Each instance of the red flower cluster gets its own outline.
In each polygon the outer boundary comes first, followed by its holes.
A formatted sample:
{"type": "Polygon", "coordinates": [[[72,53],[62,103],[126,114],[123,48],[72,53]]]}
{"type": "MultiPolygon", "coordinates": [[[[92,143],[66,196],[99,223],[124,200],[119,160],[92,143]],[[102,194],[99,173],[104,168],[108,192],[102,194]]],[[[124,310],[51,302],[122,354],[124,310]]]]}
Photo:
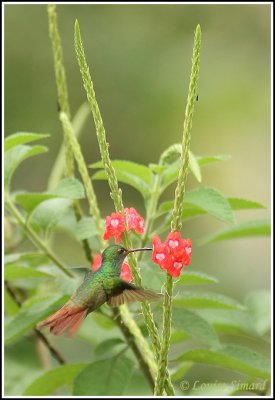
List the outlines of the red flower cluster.
{"type": "MultiPolygon", "coordinates": [[[[131,270],[129,265],[126,261],[124,262],[123,262],[121,271],[120,278],[128,282],[131,282],[132,280],[132,275],[131,270]]],[[[101,254],[95,254],[93,261],[92,267],[92,271],[95,272],[101,267],[102,262],[102,258],[101,254]]]]}
{"type": "Polygon", "coordinates": [[[152,241],[153,245],[153,249],[152,260],[157,264],[163,269],[167,270],[167,273],[174,277],[178,277],[180,275],[182,268],[188,266],[190,262],[192,250],[192,244],[190,239],[182,239],[179,232],[170,232],[167,237],[166,241],[163,244],[158,236],[154,236],[152,241]]]}
{"type": "Polygon", "coordinates": [[[138,213],[134,208],[125,208],[124,211],[126,219],[127,226],[125,226],[124,221],[124,215],[120,212],[112,213],[111,215],[106,217],[105,224],[106,228],[103,236],[104,240],[108,240],[114,236],[116,244],[121,241],[121,234],[127,229],[128,231],[135,230],[139,234],[144,233],[144,220],[138,213]]]}
{"type": "Polygon", "coordinates": [[[124,219],[122,213],[118,212],[114,213],[110,214],[112,215],[106,217],[105,223],[106,229],[103,236],[104,240],[108,240],[112,237],[116,238],[115,239],[115,242],[120,242],[121,240],[121,235],[125,230],[124,219]]]}

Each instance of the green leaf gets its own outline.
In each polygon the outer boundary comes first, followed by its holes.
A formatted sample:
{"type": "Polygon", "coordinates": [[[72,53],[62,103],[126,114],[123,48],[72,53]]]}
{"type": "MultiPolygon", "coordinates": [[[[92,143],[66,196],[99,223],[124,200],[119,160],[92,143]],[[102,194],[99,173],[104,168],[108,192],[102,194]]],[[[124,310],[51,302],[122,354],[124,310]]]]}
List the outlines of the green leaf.
{"type": "Polygon", "coordinates": [[[30,142],[36,140],[45,138],[51,136],[48,134],[40,134],[25,132],[20,132],[7,136],[5,139],[4,144],[5,152],[10,149],[20,144],[22,144],[30,142]]]}
{"type": "Polygon", "coordinates": [[[69,199],[58,198],[54,199],[50,199],[45,201],[37,206],[32,213],[30,218],[29,223],[33,224],[43,230],[47,230],[53,228],[61,219],[68,210],[71,205],[72,201],[69,199]]]}
{"type": "Polygon", "coordinates": [[[200,341],[213,345],[217,344],[219,340],[217,335],[215,331],[211,325],[207,321],[197,314],[189,310],[187,310],[181,307],[173,307],[173,322],[177,328],[182,330],[194,338],[200,341]]]}
{"type": "Polygon", "coordinates": [[[22,206],[27,212],[27,213],[31,213],[39,204],[47,200],[57,198],[62,198],[71,199],[71,200],[84,198],[85,196],[83,185],[77,179],[71,178],[66,178],[61,180],[55,188],[51,191],[43,193],[28,193],[20,194],[16,195],[15,200],[18,204],[22,206]]]}
{"type": "Polygon", "coordinates": [[[229,155],[216,155],[212,156],[196,156],[197,161],[200,166],[203,166],[211,164],[217,162],[222,161],[226,161],[230,159],[232,157],[229,155]]]}
{"type": "Polygon", "coordinates": [[[13,174],[18,166],[26,159],[35,155],[47,152],[47,148],[44,146],[40,146],[36,145],[36,146],[19,145],[5,152],[4,169],[4,182],[5,188],[9,189],[10,182],[13,174]]]}
{"type": "Polygon", "coordinates": [[[214,283],[218,283],[218,281],[216,278],[206,274],[199,272],[195,271],[189,272],[191,271],[184,271],[184,272],[179,278],[176,283],[190,285],[202,284],[207,283],[205,284],[214,283]]]}
{"type": "Polygon", "coordinates": [[[4,260],[5,265],[11,264],[20,261],[20,262],[24,262],[28,264],[28,266],[36,267],[40,265],[48,264],[49,263],[49,259],[48,258],[45,254],[37,252],[33,253],[26,252],[24,253],[17,253],[5,255],[4,260]]]}
{"type": "Polygon", "coordinates": [[[71,384],[74,379],[79,372],[88,364],[80,363],[78,364],[71,364],[63,365],[46,372],[41,376],[34,380],[26,389],[23,394],[23,396],[44,396],[53,395],[55,390],[62,386],[66,384],[71,384]]]}
{"type": "Polygon", "coordinates": [[[178,358],[183,361],[192,361],[200,363],[214,365],[234,370],[248,375],[253,377],[257,377],[265,379],[269,379],[270,375],[270,361],[262,355],[248,348],[237,345],[225,345],[216,350],[197,349],[188,351],[178,358]]]}
{"type": "Polygon", "coordinates": [[[211,188],[200,188],[190,191],[185,194],[184,203],[190,203],[195,206],[200,208],[209,214],[213,216],[222,221],[229,223],[234,223],[234,216],[228,200],[217,191],[211,188]]]}
{"type": "Polygon", "coordinates": [[[127,396],[128,398],[133,397],[139,398],[144,397],[148,397],[148,394],[152,393],[152,389],[150,386],[148,381],[140,369],[136,368],[133,372],[128,382],[126,392],[127,392],[127,396]]]}
{"type": "MultiPolygon", "coordinates": [[[[182,219],[185,220],[189,220],[187,219],[193,218],[200,215],[205,215],[207,212],[200,207],[197,206],[187,202],[183,202],[183,210],[182,219]]],[[[158,217],[164,214],[169,213],[171,214],[173,208],[174,202],[175,201],[167,201],[162,203],[161,203],[157,212],[156,217],[158,217]]],[[[169,219],[166,221],[167,225],[171,224],[169,219]]],[[[168,217],[171,218],[171,215],[168,217]]]]}
{"type": "Polygon", "coordinates": [[[189,152],[189,167],[191,171],[199,183],[200,182],[202,181],[201,171],[200,166],[196,158],[192,152],[190,150],[189,152]]]}
{"type": "Polygon", "coordinates": [[[134,365],[132,361],[124,356],[120,356],[94,362],[89,365],[77,375],[74,382],[73,393],[74,396],[122,396],[125,392],[127,385],[132,374],[133,373],[134,365]]]}
{"type": "Polygon", "coordinates": [[[98,313],[93,313],[92,316],[97,325],[104,329],[109,330],[110,330],[116,327],[116,325],[114,321],[106,316],[102,314],[98,313]]]}
{"type": "Polygon", "coordinates": [[[203,293],[187,292],[183,292],[178,295],[173,302],[174,305],[186,307],[197,308],[223,308],[242,309],[245,307],[233,299],[229,298],[229,297],[214,293],[203,293]]]}
{"type": "Polygon", "coordinates": [[[20,339],[5,348],[5,395],[13,397],[22,397],[22,393],[27,386],[37,377],[42,373],[41,362],[36,348],[34,345],[33,341],[26,337],[21,337],[20,339]]]}
{"type": "Polygon", "coordinates": [[[58,182],[58,183],[56,187],[52,190],[49,193],[59,197],[61,197],[74,200],[75,199],[81,199],[85,197],[84,187],[80,181],[74,178],[65,178],[58,182]]]}
{"type": "Polygon", "coordinates": [[[171,377],[172,381],[177,381],[182,379],[187,371],[192,367],[194,363],[192,362],[183,362],[171,373],[171,377]]]}
{"type": "MultiPolygon", "coordinates": [[[[256,209],[264,208],[266,207],[257,202],[245,199],[236,198],[232,198],[228,197],[227,200],[232,210],[256,209]]],[[[204,209],[200,206],[190,203],[185,199],[183,203],[183,220],[185,220],[199,216],[207,214],[207,210],[204,209]]],[[[157,217],[167,213],[169,213],[173,210],[174,201],[166,201],[161,203],[157,212],[157,217]]]]}
{"type": "Polygon", "coordinates": [[[251,318],[251,323],[257,334],[261,336],[268,332],[271,328],[271,295],[269,291],[265,290],[258,290],[248,294],[245,300],[245,304],[247,308],[249,314],[251,318]]]}
{"type": "Polygon", "coordinates": [[[168,166],[167,167],[164,171],[162,175],[162,184],[160,192],[162,193],[168,186],[177,180],[180,166],[180,159],[177,159],[177,160],[168,166]]]}
{"type": "Polygon", "coordinates": [[[12,280],[30,278],[51,278],[54,276],[47,273],[27,267],[14,264],[10,264],[7,266],[5,266],[4,273],[4,279],[7,280],[12,280]]]}
{"type": "Polygon", "coordinates": [[[171,164],[175,161],[178,160],[182,153],[182,144],[180,143],[170,145],[167,149],[163,150],[165,151],[161,154],[160,159],[160,163],[161,165],[166,164],[171,164]]]}
{"type": "Polygon", "coordinates": [[[114,347],[118,345],[125,344],[125,343],[122,339],[118,338],[109,338],[111,339],[107,339],[101,342],[95,347],[94,352],[96,357],[100,357],[103,355],[107,355],[105,354],[111,352],[114,347]]]}
{"type": "Polygon", "coordinates": [[[164,214],[171,212],[173,208],[174,202],[175,201],[165,201],[160,204],[156,214],[156,217],[158,217],[164,214]]]}
{"type": "Polygon", "coordinates": [[[271,229],[270,226],[270,222],[267,218],[263,220],[256,220],[245,222],[240,223],[235,225],[231,227],[226,228],[217,232],[213,235],[202,240],[203,243],[208,243],[223,240],[241,238],[259,236],[270,236],[271,229]]]}
{"type": "MultiPolygon", "coordinates": [[[[118,181],[122,182],[131,186],[138,190],[146,200],[151,194],[152,173],[149,167],[143,165],[128,161],[114,160],[112,164],[115,170],[118,181]]],[[[107,176],[105,171],[99,171],[93,175],[93,180],[107,180],[107,176]]],[[[103,162],[98,162],[89,166],[92,168],[103,168],[103,162]]]]}
{"type": "Polygon", "coordinates": [[[206,319],[209,323],[215,327],[215,330],[221,333],[236,334],[248,334],[250,335],[255,333],[255,328],[254,330],[253,324],[246,310],[224,309],[201,309],[197,311],[202,317],[206,319]]]}
{"type": "Polygon", "coordinates": [[[87,239],[93,236],[95,236],[97,235],[95,223],[92,217],[84,217],[79,221],[77,223],[75,233],[76,238],[80,241],[84,239],[87,239]]]}
{"type": "MultiPolygon", "coordinates": [[[[216,162],[228,160],[230,156],[223,155],[209,156],[195,156],[191,155],[189,162],[189,167],[200,183],[201,181],[201,177],[200,166],[202,166],[216,162]]],[[[178,178],[178,173],[180,165],[180,158],[169,165],[165,170],[163,174],[162,187],[161,191],[163,191],[178,178]]],[[[190,157],[190,152],[189,155],[190,157]]]]}
{"type": "Polygon", "coordinates": [[[31,213],[39,204],[47,200],[54,198],[56,198],[56,196],[51,194],[45,193],[28,193],[24,194],[20,194],[16,195],[15,200],[17,204],[18,204],[25,209],[27,213],[31,213]]]}
{"type": "Polygon", "coordinates": [[[258,202],[253,201],[245,199],[239,198],[230,198],[226,199],[228,200],[230,205],[233,210],[252,209],[262,209],[266,208],[265,206],[258,202]]]}
{"type": "Polygon", "coordinates": [[[156,174],[160,174],[165,170],[167,166],[163,165],[156,164],[152,163],[151,163],[148,165],[151,171],[156,174]]]}
{"type": "Polygon", "coordinates": [[[181,363],[180,364],[171,374],[171,378],[173,382],[175,382],[181,380],[189,369],[194,365],[194,363],[190,361],[186,361],[181,363]]]}
{"type": "Polygon", "coordinates": [[[4,308],[5,314],[10,315],[14,315],[18,312],[19,308],[18,304],[15,301],[11,296],[5,286],[4,291],[4,308]]]}
{"type": "Polygon", "coordinates": [[[186,340],[190,338],[190,334],[189,336],[186,332],[182,331],[175,330],[177,331],[173,331],[171,335],[170,343],[173,344],[179,343],[186,340]]]}
{"type": "Polygon", "coordinates": [[[40,321],[41,321],[56,310],[58,304],[62,303],[64,297],[59,294],[54,295],[50,295],[50,296],[38,299],[32,299],[31,301],[25,302],[18,313],[6,324],[5,329],[5,344],[8,344],[16,338],[32,328],[40,321]]]}

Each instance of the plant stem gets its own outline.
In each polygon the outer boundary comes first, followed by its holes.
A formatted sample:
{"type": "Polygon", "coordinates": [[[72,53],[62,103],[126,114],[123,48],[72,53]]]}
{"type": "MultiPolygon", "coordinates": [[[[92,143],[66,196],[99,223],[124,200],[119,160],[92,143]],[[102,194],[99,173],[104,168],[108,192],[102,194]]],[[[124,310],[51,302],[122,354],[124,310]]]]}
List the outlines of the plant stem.
{"type": "MultiPolygon", "coordinates": [[[[75,24],[75,35],[74,37],[76,54],[84,86],[94,119],[101,156],[111,191],[110,195],[114,203],[116,211],[123,212],[124,208],[122,198],[122,192],[118,185],[118,181],[110,159],[104,125],[96,98],[92,80],[90,74],[88,65],[86,61],[85,54],[82,42],[78,21],[76,19],[75,24]]],[[[153,342],[155,352],[157,356],[160,347],[159,345],[158,331],[154,321],[150,306],[147,302],[142,302],[142,310],[148,330],[153,342]]],[[[142,279],[140,274],[135,256],[130,253],[129,259],[132,270],[134,281],[137,285],[142,286],[142,279]]],[[[132,244],[128,232],[126,231],[122,234],[124,248],[131,248],[132,244]]],[[[174,392],[170,379],[167,384],[170,388],[170,392],[174,392]]]]}
{"type": "MultiPolygon", "coordinates": [[[[97,211],[97,203],[95,194],[93,188],[92,184],[89,177],[85,162],[78,143],[74,135],[73,134],[71,125],[65,113],[60,114],[61,121],[63,125],[64,131],[67,134],[74,153],[75,158],[78,164],[80,174],[81,174],[85,189],[86,189],[87,197],[89,202],[92,215],[97,211]]],[[[131,332],[132,335],[136,338],[134,333],[138,333],[138,328],[132,320],[131,329],[129,329],[129,325],[131,322],[131,318],[129,312],[127,317],[124,322],[127,326],[128,331],[124,330],[123,332],[127,337],[127,332],[131,332]],[[136,328],[133,334],[133,329],[134,325],[136,328]]],[[[102,235],[103,235],[101,222],[99,218],[100,225],[97,225],[97,230],[100,243],[102,243],[102,235]]],[[[136,344],[133,344],[132,349],[135,354],[137,354],[136,344]]],[[[147,359],[151,357],[146,357],[146,362],[143,360],[142,362],[144,366],[147,362],[152,362],[147,359]]],[[[148,367],[144,368],[147,376],[148,376],[148,367]]],[[[133,342],[133,338],[132,340],[131,337],[128,337],[127,341],[133,342]]],[[[121,319],[121,317],[118,310],[117,313],[121,319]]],[[[119,325],[121,329],[121,324],[119,324],[119,325]]],[[[129,248],[131,247],[129,243],[129,248]]],[[[125,313],[126,316],[126,310],[125,313]]]]}
{"type": "MultiPolygon", "coordinates": [[[[158,173],[154,178],[152,193],[148,207],[146,215],[146,222],[145,226],[146,226],[144,235],[141,246],[142,247],[144,246],[148,239],[149,234],[150,234],[155,215],[159,197],[159,191],[161,183],[161,178],[162,180],[161,174],[158,173]]],[[[141,251],[139,255],[139,260],[142,258],[143,254],[141,251]]]]}
{"type": "MultiPolygon", "coordinates": [[[[68,108],[61,106],[60,119],[62,123],[64,134],[68,144],[69,144],[74,155],[82,178],[90,208],[90,212],[95,220],[99,241],[102,247],[104,244],[102,239],[103,231],[101,222],[99,209],[98,209],[96,197],[89,176],[83,156],[71,123],[69,117],[68,108]]],[[[56,18],[55,10],[55,6],[49,6],[49,13],[51,10],[53,14],[49,19],[54,27],[52,37],[53,35],[53,49],[60,47],[60,39],[58,38],[59,47],[54,45],[54,38],[58,37],[56,18]]],[[[130,343],[135,354],[137,355],[138,349],[135,343],[127,334],[130,332],[125,325],[119,324],[120,328],[124,330],[124,334],[130,343]]],[[[61,164],[57,163],[52,176],[53,178],[60,177],[61,164]]],[[[85,245],[85,242],[83,244],[87,259],[90,260],[89,251],[85,245]]],[[[75,212],[77,219],[81,211],[75,204],[75,212]]],[[[146,371],[147,364],[143,361],[142,364],[146,371]]],[[[119,321],[122,321],[118,310],[116,314],[120,317],[119,321]]],[[[56,51],[54,49],[54,55],[56,55],[56,51]]],[[[139,356],[139,360],[143,360],[143,359],[139,356]]],[[[56,75],[56,79],[58,83],[58,78],[56,75]]],[[[64,68],[62,65],[62,69],[64,72],[64,68]]],[[[55,68],[56,72],[59,68],[55,68]]],[[[58,57],[54,56],[56,60],[58,57]]],[[[62,89],[62,83],[60,87],[62,89]]]]}
{"type": "MultiPolygon", "coordinates": [[[[53,347],[45,336],[45,335],[41,333],[38,329],[35,328],[33,329],[36,335],[44,344],[48,349],[52,356],[56,359],[58,363],[62,365],[66,363],[63,357],[58,350],[57,350],[53,347]]],[[[5,281],[5,287],[8,292],[18,306],[21,307],[22,303],[10,285],[9,282],[5,281]]]]}
{"type": "MultiPolygon", "coordinates": [[[[182,149],[181,162],[175,194],[175,198],[171,226],[171,231],[179,231],[182,225],[181,218],[182,220],[183,199],[185,192],[185,188],[188,171],[189,155],[192,122],[195,102],[197,94],[197,87],[199,71],[199,63],[201,40],[201,30],[199,24],[196,29],[195,34],[193,53],[191,74],[184,122],[183,132],[182,149]]],[[[159,360],[159,366],[155,390],[155,395],[160,396],[163,394],[164,384],[163,382],[168,363],[168,353],[170,344],[172,309],[173,283],[173,279],[171,275],[167,274],[165,286],[165,295],[163,309],[163,336],[159,360]]]]}
{"type": "MultiPolygon", "coordinates": [[[[54,67],[58,98],[58,104],[60,109],[59,114],[63,112],[67,114],[69,121],[70,119],[70,111],[68,97],[68,93],[65,69],[63,61],[63,55],[60,36],[58,30],[56,7],[56,5],[52,4],[47,6],[48,13],[49,31],[52,44],[54,63],[54,67]]],[[[70,146],[70,143],[68,137],[65,133],[63,128],[64,143],[61,147],[57,158],[51,173],[48,186],[51,188],[59,181],[62,176],[64,168],[64,158],[65,160],[65,175],[74,178],[74,169],[73,150],[70,146]]],[[[79,133],[88,115],[87,110],[87,106],[82,106],[77,114],[76,113],[75,121],[78,125],[78,133],[79,133]]],[[[74,212],[77,220],[80,220],[82,216],[82,210],[79,201],[75,200],[73,204],[74,212]]],[[[92,260],[92,256],[90,247],[88,242],[85,238],[82,243],[86,255],[92,260]]]]}
{"type": "MultiPolygon", "coordinates": [[[[64,142],[61,146],[55,161],[51,170],[50,176],[48,182],[48,189],[49,191],[53,189],[61,179],[64,172],[64,161],[66,149],[64,142]]],[[[72,125],[75,133],[76,138],[79,138],[82,132],[83,126],[90,112],[90,109],[86,101],[79,108],[72,121],[72,125]]]]}
{"type": "MultiPolygon", "coordinates": [[[[129,312],[123,313],[121,311],[122,307],[113,309],[113,317],[119,327],[127,342],[129,346],[132,350],[136,357],[139,363],[140,367],[149,383],[150,387],[154,390],[154,378],[155,374],[152,374],[152,362],[149,363],[147,358],[144,353],[144,348],[138,346],[136,339],[137,339],[137,331],[134,335],[129,327],[129,322],[131,325],[132,318],[128,319],[128,318],[125,314],[129,312]]],[[[139,330],[139,336],[143,337],[139,330]]],[[[156,364],[154,364],[155,370],[156,372],[156,364]]],[[[134,327],[137,328],[134,322],[134,327]]],[[[147,346],[147,342],[144,340],[147,346]]],[[[150,353],[150,348],[149,351],[150,353]]]]}
{"type": "MultiPolygon", "coordinates": [[[[47,8],[48,13],[49,31],[50,37],[52,44],[53,53],[54,59],[54,66],[57,89],[58,99],[58,104],[61,112],[65,112],[70,119],[70,111],[68,99],[68,94],[65,69],[63,62],[63,55],[60,36],[58,30],[56,8],[56,4],[50,4],[47,8]]],[[[74,168],[73,161],[73,157],[72,152],[69,145],[67,137],[64,135],[65,150],[66,170],[66,176],[72,176],[74,168]]]]}
{"type": "Polygon", "coordinates": [[[15,206],[9,199],[5,198],[5,203],[11,213],[16,219],[21,227],[29,237],[36,246],[37,247],[41,250],[54,262],[57,267],[70,277],[74,277],[75,276],[62,262],[55,254],[41,239],[26,222],[20,213],[15,206]]]}
{"type": "Polygon", "coordinates": [[[67,137],[77,163],[79,172],[81,176],[86,192],[89,208],[90,214],[93,216],[97,230],[97,236],[100,244],[102,248],[104,245],[103,238],[102,240],[104,230],[103,228],[96,196],[91,182],[84,158],[82,154],[80,146],[74,134],[72,126],[66,113],[60,112],[60,118],[64,132],[67,137]]]}

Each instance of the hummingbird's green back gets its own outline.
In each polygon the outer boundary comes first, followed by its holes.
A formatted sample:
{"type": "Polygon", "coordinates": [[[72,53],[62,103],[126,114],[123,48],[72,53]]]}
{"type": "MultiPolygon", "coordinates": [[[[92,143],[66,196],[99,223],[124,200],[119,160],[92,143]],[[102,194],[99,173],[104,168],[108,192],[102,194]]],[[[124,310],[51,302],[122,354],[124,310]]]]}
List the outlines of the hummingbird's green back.
{"type": "Polygon", "coordinates": [[[74,305],[81,306],[89,308],[89,312],[93,311],[109,299],[113,292],[117,292],[120,281],[119,276],[120,276],[122,264],[126,256],[124,254],[126,250],[121,246],[117,245],[112,245],[105,249],[102,255],[102,266],[95,272],[89,272],[84,279],[84,280],[71,299],[74,305]]]}

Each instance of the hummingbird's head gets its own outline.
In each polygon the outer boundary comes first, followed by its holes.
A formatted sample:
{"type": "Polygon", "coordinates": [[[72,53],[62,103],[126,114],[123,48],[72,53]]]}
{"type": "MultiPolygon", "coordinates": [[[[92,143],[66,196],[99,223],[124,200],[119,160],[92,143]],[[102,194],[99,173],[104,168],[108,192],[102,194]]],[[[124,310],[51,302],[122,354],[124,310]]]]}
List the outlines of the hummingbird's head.
{"type": "Polygon", "coordinates": [[[128,254],[133,252],[140,251],[145,251],[152,250],[152,248],[139,248],[126,250],[123,246],[119,245],[111,245],[104,250],[102,254],[102,264],[105,262],[114,262],[115,264],[119,264],[121,265],[128,254]]]}

